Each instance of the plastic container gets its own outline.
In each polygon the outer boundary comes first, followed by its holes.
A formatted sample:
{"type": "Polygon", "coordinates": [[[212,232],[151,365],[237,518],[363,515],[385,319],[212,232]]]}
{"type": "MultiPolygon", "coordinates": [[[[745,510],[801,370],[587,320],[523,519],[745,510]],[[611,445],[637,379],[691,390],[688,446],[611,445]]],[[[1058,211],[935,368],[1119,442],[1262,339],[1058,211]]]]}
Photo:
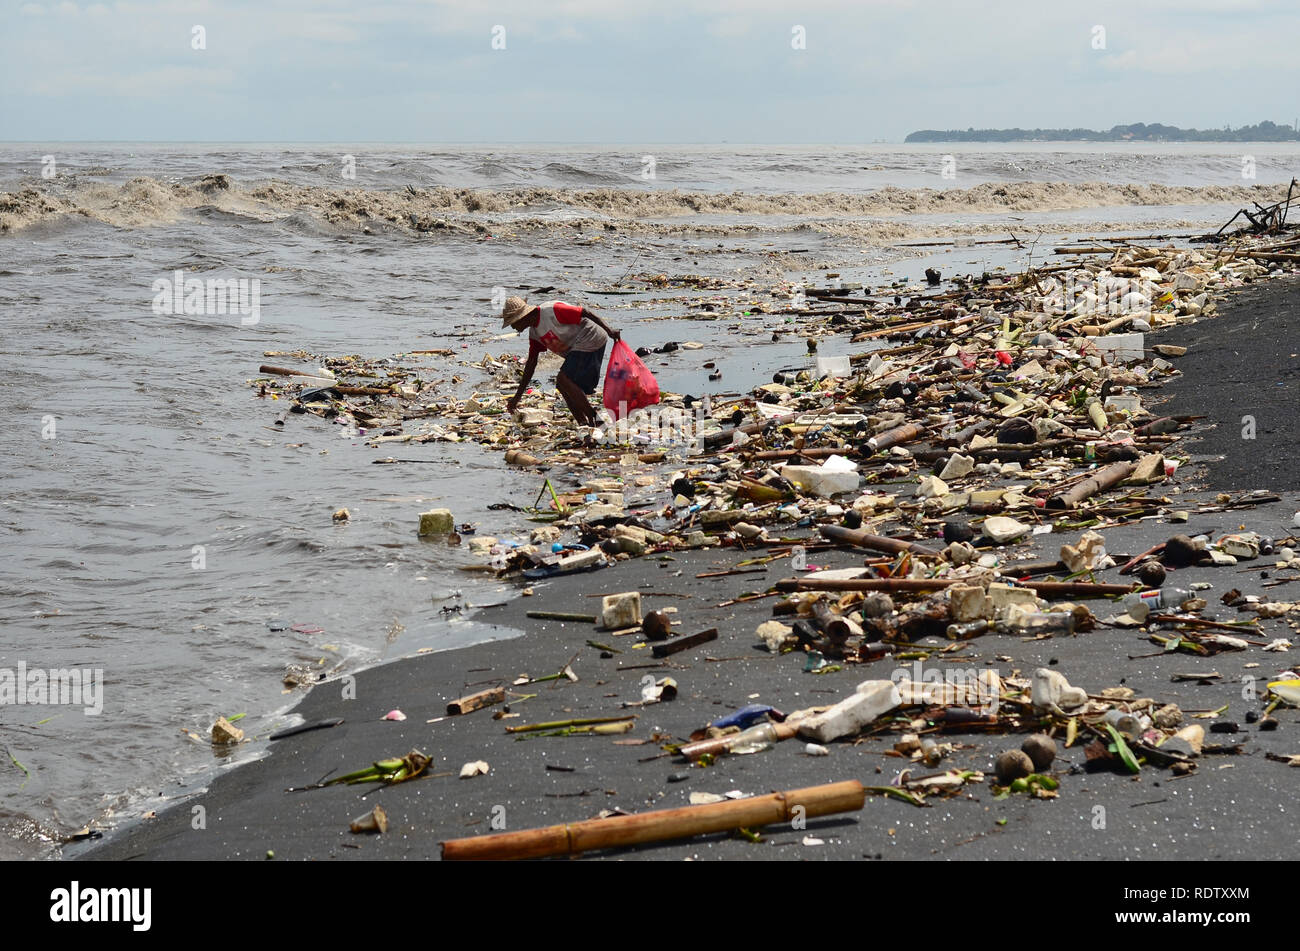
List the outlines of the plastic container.
{"type": "Polygon", "coordinates": [[[856,491],[860,484],[860,477],[856,470],[856,464],[838,456],[831,456],[820,466],[787,465],[780,468],[780,475],[806,492],[822,498],[827,498],[840,493],[856,491]]]}
{"type": "Polygon", "coordinates": [[[837,378],[850,376],[852,371],[849,357],[846,355],[825,357],[820,356],[816,358],[816,375],[818,379],[829,377],[837,378]]]}
{"type": "Polygon", "coordinates": [[[618,593],[602,598],[602,626],[609,630],[619,630],[639,625],[642,621],[642,612],[640,591],[618,593]]]}

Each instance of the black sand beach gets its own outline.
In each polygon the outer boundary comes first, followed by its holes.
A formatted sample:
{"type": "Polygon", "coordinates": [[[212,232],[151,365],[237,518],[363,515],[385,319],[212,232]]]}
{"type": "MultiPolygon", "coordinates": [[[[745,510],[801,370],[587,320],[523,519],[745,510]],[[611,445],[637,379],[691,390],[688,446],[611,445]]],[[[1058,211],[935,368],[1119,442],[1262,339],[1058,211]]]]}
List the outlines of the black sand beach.
{"type": "MultiPolygon", "coordinates": [[[[625,561],[602,571],[535,583],[535,593],[480,615],[499,625],[503,640],[406,659],[357,674],[354,699],[344,699],[340,682],[320,684],[297,709],[305,722],[342,717],[343,724],[270,743],[268,757],[228,772],[158,816],[113,830],[102,844],[66,846],[64,857],[98,860],[201,859],[313,860],[438,858],[440,840],[487,834],[495,814],[512,830],[592,818],[607,808],[633,812],[687,805],[690,792],[757,794],[849,779],[884,786],[908,763],[889,754],[895,734],[830,744],[830,756],[808,756],[798,738],[757,754],[721,757],[709,768],[693,768],[661,751],[651,736],[663,733],[678,740],[747,703],[765,703],[787,712],[844,698],[861,680],[887,679],[899,663],[888,658],[819,677],[803,672],[803,654],[774,656],[757,646],[754,629],[771,615],[772,599],[717,606],[790,575],[787,561],[773,562],[765,573],[698,579],[695,574],[730,568],[745,556],[731,548],[625,561]],[[599,612],[598,594],[642,590],[646,609],[674,606],[684,634],[717,627],[719,639],[658,662],[631,637],[613,638],[587,624],[527,619],[527,610],[599,612]],[[519,688],[538,695],[510,706],[519,719],[493,720],[495,707],[443,720],[446,701],[484,688],[557,671],[573,657],[576,684],[562,679],[519,688]],[[391,787],[353,786],[287,792],[414,749],[434,757],[427,776],[391,787]],[[505,725],[637,713],[634,730],[624,736],[567,736],[517,740],[504,732],[505,725]],[[681,691],[674,701],[625,710],[646,675],[674,677],[681,691]],[[347,824],[378,804],[387,811],[391,828],[382,836],[352,835],[347,824]],[[462,763],[487,761],[487,775],[458,779],[462,763]],[[603,660],[587,639],[613,644],[623,652],[603,660]],[[404,723],[381,719],[394,708],[407,714],[404,723]]],[[[1204,756],[1188,777],[1148,767],[1137,776],[1084,772],[1081,744],[1060,753],[1058,800],[995,799],[986,783],[921,808],[870,795],[863,811],[809,822],[805,831],[769,827],[760,844],[727,833],[603,854],[615,858],[839,859],[1282,859],[1291,857],[1295,773],[1264,754],[1296,754],[1300,713],[1280,707],[1276,732],[1264,732],[1244,717],[1260,703],[1243,700],[1243,676],[1266,682],[1288,666],[1292,654],[1250,650],[1200,658],[1177,653],[1133,659],[1159,650],[1141,632],[1104,625],[1084,634],[1033,641],[995,633],[972,640],[950,663],[1023,676],[1048,665],[1091,693],[1122,685],[1188,712],[1226,709],[1240,733],[1207,733],[1206,743],[1240,744],[1240,752],[1204,756]],[[1212,670],[1222,675],[1214,683],[1172,682],[1174,673],[1212,670]]],[[[1154,336],[1153,341],[1190,346],[1160,412],[1210,414],[1194,452],[1225,457],[1159,488],[1190,515],[1186,526],[1155,520],[1104,529],[1108,549],[1119,561],[1175,534],[1248,528],[1276,538],[1292,534],[1300,428],[1285,408],[1300,339],[1295,280],[1249,287],[1221,303],[1218,317],[1154,336]],[[1276,490],[1281,502],[1198,515],[1217,491],[1276,490]],[[1257,416],[1257,440],[1241,442],[1239,415],[1257,416]]],[[[1169,586],[1209,581],[1207,617],[1236,618],[1217,598],[1230,587],[1284,601],[1291,588],[1260,589],[1271,566],[1266,557],[1232,567],[1183,569],[1170,574],[1169,586]]],[[[996,754],[1019,746],[1020,736],[946,735],[961,746],[943,765],[991,772],[996,754]]],[[[1034,536],[1033,551],[1051,559],[1075,534],[1034,536]]],[[[859,565],[862,554],[843,550],[809,557],[831,568],[859,565]]],[[[1293,635],[1285,618],[1260,620],[1260,641],[1293,635]]],[[[1111,604],[1091,603],[1099,618],[1113,613],[1111,604]]],[[[1109,568],[1097,580],[1123,581],[1109,568]]]]}

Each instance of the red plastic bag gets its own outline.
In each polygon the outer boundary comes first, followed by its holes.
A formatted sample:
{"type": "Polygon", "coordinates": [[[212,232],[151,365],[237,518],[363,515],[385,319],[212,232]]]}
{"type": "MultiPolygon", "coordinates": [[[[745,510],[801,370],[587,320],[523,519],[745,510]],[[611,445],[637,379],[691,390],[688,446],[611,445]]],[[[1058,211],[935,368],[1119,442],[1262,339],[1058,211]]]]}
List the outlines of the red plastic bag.
{"type": "Polygon", "coordinates": [[[605,377],[603,391],[603,404],[617,420],[634,410],[659,403],[659,387],[653,375],[630,347],[619,340],[614,343],[605,377]]]}

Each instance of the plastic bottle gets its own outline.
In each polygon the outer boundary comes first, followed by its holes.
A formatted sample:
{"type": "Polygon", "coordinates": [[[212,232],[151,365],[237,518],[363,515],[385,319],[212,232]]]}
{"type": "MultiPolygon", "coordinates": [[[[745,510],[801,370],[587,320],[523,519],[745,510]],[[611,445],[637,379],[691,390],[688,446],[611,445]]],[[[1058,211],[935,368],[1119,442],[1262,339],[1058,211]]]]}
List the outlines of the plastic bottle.
{"type": "Polygon", "coordinates": [[[1136,738],[1141,735],[1144,728],[1141,717],[1118,709],[1110,709],[1103,717],[1103,723],[1109,724],[1118,732],[1130,738],[1136,738]]]}
{"type": "Polygon", "coordinates": [[[1180,588],[1167,587],[1154,590],[1132,593],[1124,596],[1120,603],[1126,612],[1132,614],[1134,609],[1140,605],[1145,605],[1149,612],[1154,612],[1167,608],[1176,608],[1193,595],[1188,590],[1180,588]]]}

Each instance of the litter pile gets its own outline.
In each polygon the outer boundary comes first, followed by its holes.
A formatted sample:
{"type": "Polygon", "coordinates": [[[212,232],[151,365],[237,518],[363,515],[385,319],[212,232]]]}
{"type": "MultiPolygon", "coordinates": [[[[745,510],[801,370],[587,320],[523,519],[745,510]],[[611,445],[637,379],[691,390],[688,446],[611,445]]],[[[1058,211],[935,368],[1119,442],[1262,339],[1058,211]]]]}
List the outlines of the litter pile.
{"type": "MultiPolygon", "coordinates": [[[[661,405],[587,433],[558,426],[554,400],[531,399],[513,418],[503,410],[516,373],[513,361],[485,358],[479,366],[492,381],[457,397],[414,365],[330,359],[311,378],[264,365],[263,394],[294,396],[293,411],[347,420],[375,446],[470,440],[543,477],[532,506],[503,505],[542,523],[526,540],[482,537],[444,508],[420,514],[420,535],[470,536],[485,569],[530,580],[604,568],[615,561],[691,548],[730,548],[746,553],[728,576],[787,558],[793,576],[737,600],[774,599],[772,615],[755,633],[767,651],[795,655],[812,676],[890,657],[900,663],[937,660],[990,633],[1036,640],[1108,627],[1141,628],[1159,653],[1207,656],[1254,647],[1285,652],[1289,639],[1259,637],[1259,619],[1300,628],[1300,604],[1225,593],[1220,602],[1254,616],[1244,622],[1211,620],[1197,586],[1175,588],[1170,571],[1263,558],[1276,570],[1300,570],[1297,540],[1241,530],[1212,536],[1180,534],[1119,564],[1107,548],[1105,529],[1150,518],[1177,524],[1207,513],[1247,509],[1279,498],[1263,492],[1179,502],[1180,436],[1198,417],[1156,415],[1148,393],[1177,372],[1184,347],[1148,342],[1148,333],[1214,314],[1217,293],[1300,263],[1300,241],[1251,236],[1216,249],[1084,245],[1056,249],[1071,260],[998,280],[986,276],[928,296],[919,286],[857,296],[845,286],[797,291],[812,362],[737,398],[698,399],[664,392],[661,405]],[[1033,561],[1021,544],[1054,532],[1067,537],[1056,558],[1033,561]],[[862,566],[823,570],[814,561],[827,550],[864,552],[862,566]],[[874,349],[817,357],[843,334],[874,349]],[[1096,573],[1118,568],[1119,581],[1099,582],[1096,573]]],[[[1055,797],[1060,781],[1050,770],[1059,745],[1083,744],[1090,767],[1137,773],[1144,764],[1189,774],[1201,756],[1239,750],[1206,743],[1205,719],[1212,733],[1234,733],[1239,725],[1119,685],[1089,695],[1054,668],[934,680],[901,666],[894,680],[866,679],[834,704],[785,713],[758,704],[701,727],[687,742],[665,742],[665,752],[697,766],[798,738],[815,757],[831,743],[890,733],[897,755],[933,771],[954,752],[945,734],[1029,734],[995,758],[994,793],[1055,797]]],[[[717,639],[717,630],[674,637],[672,612],[643,613],[638,594],[606,598],[600,615],[567,617],[642,636],[658,658],[717,639]]],[[[954,768],[915,777],[908,769],[890,785],[863,789],[916,804],[986,781],[983,772],[954,768]]],[[[1261,690],[1252,722],[1271,730],[1276,706],[1300,704],[1300,676],[1288,670],[1261,690]]],[[[540,845],[532,838],[493,856],[580,851],[569,826],[540,845]]],[[[678,684],[668,676],[646,684],[641,705],[671,701],[678,684]]],[[[622,732],[623,726],[561,723],[560,730],[622,732]]],[[[858,808],[851,789],[833,808],[858,808]]],[[[664,818],[673,835],[692,827],[664,818]]]]}

